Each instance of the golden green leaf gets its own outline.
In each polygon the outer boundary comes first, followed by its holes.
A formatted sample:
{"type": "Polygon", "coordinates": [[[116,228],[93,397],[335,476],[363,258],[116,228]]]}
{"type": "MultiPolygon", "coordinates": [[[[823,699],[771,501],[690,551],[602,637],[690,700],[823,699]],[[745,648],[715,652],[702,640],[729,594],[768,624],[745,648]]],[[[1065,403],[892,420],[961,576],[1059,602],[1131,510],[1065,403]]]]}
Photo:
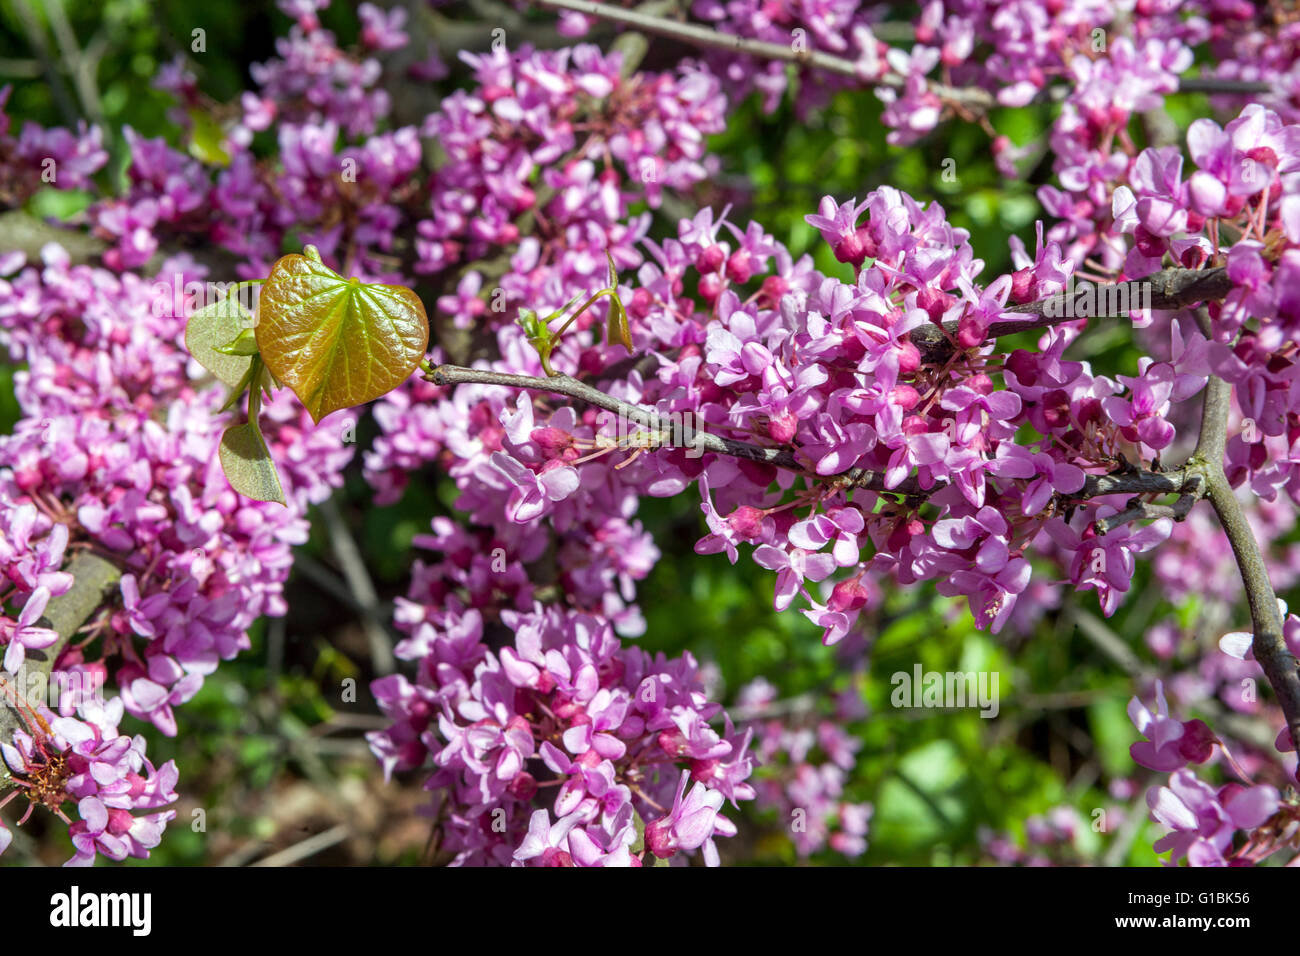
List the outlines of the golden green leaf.
{"type": "Polygon", "coordinates": [[[335,410],[362,404],[382,396],[404,382],[416,369],[428,346],[428,319],[419,297],[408,288],[345,279],[315,258],[293,254],[279,259],[262,288],[256,338],[261,357],[277,380],[290,387],[317,422],[335,410]]]}

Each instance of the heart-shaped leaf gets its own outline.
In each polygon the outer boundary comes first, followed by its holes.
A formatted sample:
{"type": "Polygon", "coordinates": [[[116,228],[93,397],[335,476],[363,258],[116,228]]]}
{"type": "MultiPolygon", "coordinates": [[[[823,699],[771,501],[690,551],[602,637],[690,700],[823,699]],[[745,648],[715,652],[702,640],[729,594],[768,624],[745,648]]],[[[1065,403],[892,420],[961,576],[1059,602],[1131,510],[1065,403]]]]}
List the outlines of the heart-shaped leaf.
{"type": "Polygon", "coordinates": [[[205,369],[231,389],[240,385],[249,369],[251,356],[243,354],[232,354],[220,351],[239,338],[244,331],[253,328],[253,316],[234,298],[224,298],[196,311],[190,317],[186,326],[185,343],[191,354],[205,369]]]}
{"type": "Polygon", "coordinates": [[[429,334],[427,317],[421,301],[412,290],[397,286],[361,283],[358,279],[345,279],[315,259],[295,254],[279,259],[262,289],[256,339],[263,360],[277,379],[290,387],[317,422],[335,410],[369,402],[398,387],[413,373],[425,353],[429,334]]]}
{"type": "Polygon", "coordinates": [[[252,421],[241,425],[231,426],[224,431],[220,445],[219,456],[223,469],[233,489],[239,493],[255,500],[285,504],[285,499],[274,463],[256,422],[252,421]]]}

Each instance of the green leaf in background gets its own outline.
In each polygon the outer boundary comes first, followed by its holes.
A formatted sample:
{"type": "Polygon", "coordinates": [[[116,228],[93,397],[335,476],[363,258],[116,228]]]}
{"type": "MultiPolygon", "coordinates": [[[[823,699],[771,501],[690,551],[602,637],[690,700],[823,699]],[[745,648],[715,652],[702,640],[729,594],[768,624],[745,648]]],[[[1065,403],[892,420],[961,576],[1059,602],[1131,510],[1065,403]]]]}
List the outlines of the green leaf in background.
{"type": "Polygon", "coordinates": [[[67,222],[86,210],[94,200],[94,196],[86,190],[62,190],[54,188],[46,188],[38,191],[29,199],[26,205],[27,211],[39,219],[46,220],[53,218],[63,222],[67,222]]]}
{"type": "Polygon", "coordinates": [[[206,164],[227,167],[231,161],[230,155],[224,148],[225,132],[210,114],[201,109],[191,108],[188,112],[192,125],[188,147],[190,155],[206,164]]]}
{"type": "Polygon", "coordinates": [[[429,334],[428,319],[419,297],[408,288],[347,280],[324,265],[313,247],[307,247],[308,255],[288,255],[277,261],[262,291],[256,337],[263,360],[277,379],[290,387],[317,422],[333,411],[370,402],[400,385],[414,372],[426,350],[429,334]]]}
{"type": "Polygon", "coordinates": [[[1105,770],[1114,776],[1123,776],[1133,773],[1136,768],[1130,754],[1129,747],[1137,738],[1133,725],[1127,714],[1127,701],[1117,696],[1097,700],[1089,707],[1088,716],[1099,759],[1105,770]]]}
{"type": "Polygon", "coordinates": [[[215,351],[223,355],[230,356],[251,357],[258,354],[255,333],[249,328],[240,333],[237,337],[225,345],[217,347],[215,351]]]}

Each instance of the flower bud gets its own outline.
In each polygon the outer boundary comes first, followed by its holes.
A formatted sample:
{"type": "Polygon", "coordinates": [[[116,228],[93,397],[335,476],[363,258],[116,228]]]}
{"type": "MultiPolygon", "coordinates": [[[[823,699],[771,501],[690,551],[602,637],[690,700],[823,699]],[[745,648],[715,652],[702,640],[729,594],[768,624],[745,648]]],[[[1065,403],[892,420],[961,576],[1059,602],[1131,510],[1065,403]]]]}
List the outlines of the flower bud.
{"type": "Polygon", "coordinates": [[[724,284],[722,276],[717,273],[709,273],[701,277],[697,286],[698,295],[705,303],[712,304],[722,292],[724,284]]]}
{"type": "Polygon", "coordinates": [[[789,290],[789,284],[782,276],[772,275],[764,279],[760,292],[760,301],[769,308],[776,308],[779,304],[781,299],[789,290]]]}
{"type": "Polygon", "coordinates": [[[890,393],[890,401],[905,410],[912,410],[920,401],[920,394],[912,385],[902,384],[893,388],[890,393]]]}
{"type": "Polygon", "coordinates": [[[747,282],[753,273],[753,266],[752,257],[748,251],[743,248],[733,253],[727,262],[726,271],[727,277],[737,283],[747,282]]]}
{"type": "Polygon", "coordinates": [[[866,251],[860,239],[855,235],[842,238],[833,246],[833,253],[838,261],[860,267],[867,256],[866,251]]]}
{"type": "Polygon", "coordinates": [[[913,373],[919,369],[922,363],[920,350],[910,339],[903,342],[897,352],[898,358],[899,372],[904,375],[913,373]]]}
{"type": "Polygon", "coordinates": [[[1179,754],[1189,761],[1198,764],[1205,763],[1211,755],[1214,743],[1218,740],[1205,722],[1199,719],[1194,719],[1183,723],[1184,732],[1178,743],[1179,754]]]}
{"type": "Polygon", "coordinates": [[[828,605],[833,611],[855,611],[861,609],[870,601],[872,594],[861,582],[860,578],[852,578],[845,580],[839,581],[832,590],[828,605]]]}
{"type": "Polygon", "coordinates": [[[748,540],[755,540],[760,537],[762,522],[765,515],[762,510],[748,505],[740,505],[727,519],[728,525],[742,538],[748,540]]]}
{"type": "Polygon", "coordinates": [[[798,426],[798,419],[790,410],[785,410],[770,418],[767,425],[768,434],[774,440],[783,444],[788,444],[795,436],[798,426]]]}
{"type": "Polygon", "coordinates": [[[705,249],[699,254],[696,264],[698,271],[703,274],[716,273],[721,269],[726,259],[726,252],[721,246],[715,244],[705,249]]]}
{"type": "Polygon", "coordinates": [[[984,342],[987,334],[987,326],[982,316],[968,312],[961,317],[956,338],[959,346],[964,349],[976,348],[984,342]]]}
{"type": "Polygon", "coordinates": [[[538,785],[534,777],[526,771],[520,771],[510,782],[507,788],[511,795],[520,800],[525,801],[531,800],[538,790],[538,785]]]}
{"type": "Polygon", "coordinates": [[[1035,278],[1032,267],[1025,267],[1013,273],[1011,289],[1009,298],[1014,303],[1018,304],[1033,301],[1034,297],[1035,278]]]}
{"type": "Polygon", "coordinates": [[[555,458],[574,444],[574,436],[558,428],[547,426],[533,429],[530,435],[530,440],[539,446],[544,455],[548,458],[555,458]]]}
{"type": "Polygon", "coordinates": [[[654,303],[653,295],[647,288],[636,288],[627,304],[627,313],[634,318],[641,319],[648,315],[654,303]]]}

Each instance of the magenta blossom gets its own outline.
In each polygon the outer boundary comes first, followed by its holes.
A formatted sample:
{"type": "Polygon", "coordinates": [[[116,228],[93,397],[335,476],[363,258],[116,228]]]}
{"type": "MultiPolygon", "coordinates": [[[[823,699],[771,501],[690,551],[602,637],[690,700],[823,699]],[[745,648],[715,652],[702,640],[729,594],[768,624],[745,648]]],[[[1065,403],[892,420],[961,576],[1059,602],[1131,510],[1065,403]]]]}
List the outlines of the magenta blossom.
{"type": "Polygon", "coordinates": [[[1186,766],[1189,762],[1199,764],[1209,759],[1216,739],[1206,724],[1198,719],[1184,722],[1170,718],[1162,681],[1157,680],[1155,688],[1156,700],[1156,715],[1152,714],[1136,696],[1129,702],[1128,713],[1139,732],[1149,739],[1131,744],[1130,753],[1135,762],[1150,769],[1165,772],[1176,770],[1186,766]]]}
{"type": "Polygon", "coordinates": [[[718,813],[725,799],[721,793],[697,783],[683,799],[690,773],[683,770],[671,810],[666,816],[647,824],[645,832],[646,847],[657,857],[666,858],[681,850],[693,850],[703,845],[706,863],[710,866],[717,866],[719,862],[717,851],[712,842],[712,836],[719,820],[718,813]]]}
{"type": "Polygon", "coordinates": [[[27,650],[39,650],[50,646],[58,640],[58,632],[37,625],[51,597],[50,590],[42,585],[32,592],[15,622],[0,619],[0,636],[8,642],[4,657],[4,669],[15,675],[22,666],[27,650]]]}
{"type": "Polygon", "coordinates": [[[1276,812],[1280,804],[1280,795],[1274,786],[1262,785],[1246,788],[1232,784],[1217,790],[1196,778],[1190,770],[1183,769],[1172,773],[1168,786],[1150,789],[1146,798],[1154,819],[1172,831],[1154,844],[1157,853],[1173,850],[1167,865],[1174,865],[1184,857],[1194,867],[1229,865],[1225,854],[1230,851],[1235,833],[1240,830],[1249,830],[1259,826],[1276,812]]]}

